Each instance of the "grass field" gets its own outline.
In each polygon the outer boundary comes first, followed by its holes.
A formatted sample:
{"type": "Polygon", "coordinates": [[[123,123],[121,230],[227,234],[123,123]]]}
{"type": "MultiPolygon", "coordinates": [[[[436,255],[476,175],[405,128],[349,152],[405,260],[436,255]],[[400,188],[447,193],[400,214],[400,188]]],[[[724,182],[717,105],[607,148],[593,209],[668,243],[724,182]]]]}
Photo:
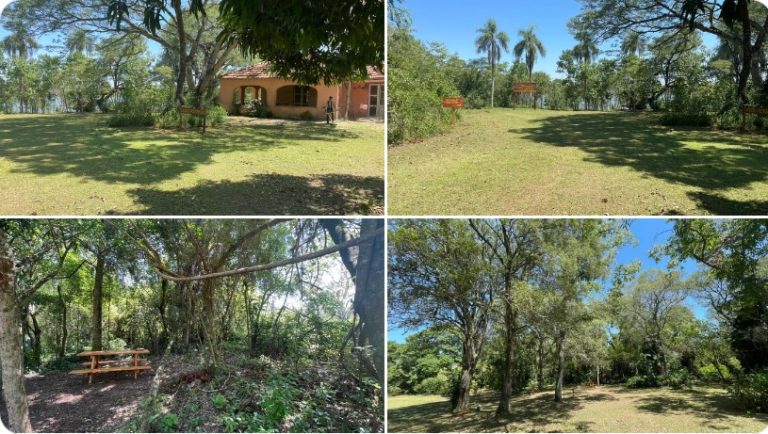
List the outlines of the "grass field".
{"type": "Polygon", "coordinates": [[[442,396],[426,395],[388,397],[388,432],[760,432],[768,427],[768,414],[747,414],[721,389],[697,387],[691,390],[653,389],[629,389],[618,386],[603,386],[598,388],[582,388],[564,391],[564,402],[554,403],[552,391],[531,394],[516,398],[511,405],[512,417],[498,420],[494,414],[499,401],[494,393],[484,392],[474,396],[471,404],[473,411],[465,415],[455,416],[450,413],[450,401],[442,396]]]}
{"type": "Polygon", "coordinates": [[[0,115],[0,215],[87,215],[110,214],[184,215],[306,215],[379,214],[383,212],[384,182],[384,128],[382,124],[342,122],[333,127],[320,123],[232,118],[225,125],[209,129],[204,137],[196,130],[181,131],[146,128],[108,128],[105,115],[0,115]]]}
{"type": "Polygon", "coordinates": [[[636,113],[561,112],[525,109],[464,110],[461,122],[450,132],[419,142],[394,147],[389,150],[389,214],[394,215],[662,215],[766,215],[768,209],[768,135],[744,135],[723,131],[669,128],[658,125],[656,115],[636,113]]]}

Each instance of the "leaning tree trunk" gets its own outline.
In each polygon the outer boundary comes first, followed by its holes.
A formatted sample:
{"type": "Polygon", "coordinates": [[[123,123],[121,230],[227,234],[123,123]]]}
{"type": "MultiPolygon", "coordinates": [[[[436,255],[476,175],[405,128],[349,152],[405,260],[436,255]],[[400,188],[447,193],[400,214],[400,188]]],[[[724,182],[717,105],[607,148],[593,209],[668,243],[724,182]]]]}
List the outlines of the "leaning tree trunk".
{"type": "Polygon", "coordinates": [[[94,351],[98,351],[102,350],[102,294],[104,275],[104,268],[105,256],[103,252],[100,252],[97,256],[94,284],[92,296],[92,316],[91,349],[94,351]]]}
{"type": "Polygon", "coordinates": [[[555,402],[562,402],[562,394],[564,375],[564,348],[565,332],[561,330],[556,338],[556,350],[558,359],[557,363],[557,377],[555,393],[555,402]]]}
{"type": "Polygon", "coordinates": [[[22,342],[21,330],[18,321],[15,285],[16,280],[13,256],[5,231],[0,227],[0,370],[2,374],[2,391],[7,410],[10,430],[14,432],[32,432],[24,381],[22,342]]]}

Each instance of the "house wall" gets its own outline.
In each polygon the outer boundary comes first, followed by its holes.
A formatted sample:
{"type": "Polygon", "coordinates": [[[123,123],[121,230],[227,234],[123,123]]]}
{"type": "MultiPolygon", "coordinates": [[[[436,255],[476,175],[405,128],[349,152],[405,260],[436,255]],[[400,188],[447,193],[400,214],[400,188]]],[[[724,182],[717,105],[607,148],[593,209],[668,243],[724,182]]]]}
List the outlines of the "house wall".
{"type": "MultiPolygon", "coordinates": [[[[309,107],[278,106],[276,102],[278,89],[284,86],[296,84],[293,82],[278,78],[250,78],[246,79],[222,78],[220,84],[220,104],[230,113],[234,113],[234,103],[233,99],[235,90],[243,86],[259,86],[266,90],[266,101],[268,108],[277,118],[298,118],[304,111],[309,111],[318,119],[325,119],[324,108],[329,96],[333,96],[337,103],[337,118],[341,118],[345,112],[347,85],[335,86],[317,85],[312,87],[317,90],[317,107],[309,107]]],[[[351,97],[349,114],[351,119],[355,119],[369,116],[368,108],[369,100],[370,84],[378,84],[383,87],[383,81],[361,83],[353,83],[351,97]]],[[[379,103],[383,107],[383,100],[379,103]]]]}
{"type": "Polygon", "coordinates": [[[258,86],[263,88],[266,92],[266,102],[268,109],[274,113],[275,117],[282,118],[299,118],[302,113],[309,111],[316,119],[324,119],[325,116],[324,111],[325,104],[329,97],[333,96],[335,100],[339,98],[340,92],[338,86],[330,86],[320,85],[312,86],[317,92],[317,103],[315,107],[298,106],[300,107],[291,106],[277,105],[277,90],[283,86],[294,85],[295,83],[287,80],[276,78],[237,79],[233,78],[222,78],[220,84],[220,104],[230,113],[234,113],[234,103],[233,99],[235,90],[243,86],[258,86]]]}
{"type": "MultiPolygon", "coordinates": [[[[378,84],[383,86],[383,81],[379,82],[353,83],[351,95],[349,115],[351,119],[355,119],[365,117],[369,117],[369,100],[370,84],[378,84]]],[[[346,100],[347,86],[344,85],[340,104],[338,106],[340,115],[343,115],[345,108],[346,100]]]]}

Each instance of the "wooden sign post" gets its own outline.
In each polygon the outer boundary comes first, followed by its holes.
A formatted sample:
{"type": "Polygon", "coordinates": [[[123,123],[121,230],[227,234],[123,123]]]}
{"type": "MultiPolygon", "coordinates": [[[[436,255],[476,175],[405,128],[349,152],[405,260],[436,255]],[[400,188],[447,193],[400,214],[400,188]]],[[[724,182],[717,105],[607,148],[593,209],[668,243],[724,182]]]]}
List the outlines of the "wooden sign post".
{"type": "Polygon", "coordinates": [[[535,94],[537,90],[537,83],[526,83],[520,82],[522,83],[515,83],[513,86],[513,92],[517,94],[531,94],[533,98],[534,107],[532,108],[536,109],[536,105],[535,94]]]}
{"type": "Polygon", "coordinates": [[[206,130],[207,116],[207,110],[184,107],[180,107],[180,124],[181,122],[181,117],[185,114],[197,116],[203,118],[202,133],[204,134],[206,130]]]}
{"type": "Polygon", "coordinates": [[[746,129],[746,115],[749,114],[764,115],[768,115],[768,107],[756,107],[744,106],[742,109],[742,120],[741,129],[744,130],[746,129]]]}
{"type": "Polygon", "coordinates": [[[455,127],[456,119],[456,108],[464,108],[464,99],[460,97],[444,97],[442,106],[445,108],[452,108],[452,121],[451,125],[455,127]]]}

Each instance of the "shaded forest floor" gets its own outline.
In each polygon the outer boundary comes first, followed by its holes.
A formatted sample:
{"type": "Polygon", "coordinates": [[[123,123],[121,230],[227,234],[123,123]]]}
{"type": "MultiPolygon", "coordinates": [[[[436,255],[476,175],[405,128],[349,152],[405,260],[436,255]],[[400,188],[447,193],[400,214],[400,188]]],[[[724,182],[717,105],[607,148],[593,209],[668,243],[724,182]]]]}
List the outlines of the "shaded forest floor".
{"type": "Polygon", "coordinates": [[[575,112],[523,109],[463,110],[461,122],[448,132],[419,142],[393,147],[389,149],[388,208],[390,215],[510,215],[765,215],[768,209],[768,134],[740,134],[710,129],[672,128],[660,126],[658,115],[642,113],[575,112]]]}
{"type": "Polygon", "coordinates": [[[692,389],[676,390],[667,388],[649,389],[630,389],[620,386],[602,386],[598,388],[581,388],[564,390],[563,403],[554,403],[552,391],[523,395],[514,399],[511,406],[512,414],[510,418],[496,418],[495,413],[498,403],[498,394],[490,392],[481,392],[471,399],[472,412],[458,416],[451,415],[449,398],[432,395],[405,395],[390,397],[388,401],[388,432],[760,432],[768,426],[768,414],[748,414],[723,389],[698,387],[692,389]]]}
{"type": "Polygon", "coordinates": [[[225,124],[210,128],[203,137],[197,130],[178,131],[136,127],[110,128],[106,126],[109,114],[0,115],[0,215],[19,215],[317,215],[382,214],[384,201],[384,127],[381,123],[359,122],[340,122],[332,126],[319,122],[241,118],[228,118],[225,124]]]}
{"type": "MultiPolygon", "coordinates": [[[[43,374],[32,373],[25,376],[30,408],[30,416],[34,430],[38,432],[92,432],[139,431],[142,427],[149,432],[354,432],[381,431],[383,426],[378,387],[370,383],[357,381],[336,363],[273,360],[267,357],[249,357],[241,353],[230,355],[213,378],[200,369],[200,357],[192,354],[170,356],[160,383],[158,399],[153,402],[148,399],[155,373],[142,373],[136,381],[130,373],[96,374],[90,387],[82,376],[69,375],[67,371],[54,371],[43,374]]],[[[0,397],[0,416],[7,423],[5,406],[0,397]]],[[[158,359],[150,359],[154,368],[158,368],[158,359]]]]}

